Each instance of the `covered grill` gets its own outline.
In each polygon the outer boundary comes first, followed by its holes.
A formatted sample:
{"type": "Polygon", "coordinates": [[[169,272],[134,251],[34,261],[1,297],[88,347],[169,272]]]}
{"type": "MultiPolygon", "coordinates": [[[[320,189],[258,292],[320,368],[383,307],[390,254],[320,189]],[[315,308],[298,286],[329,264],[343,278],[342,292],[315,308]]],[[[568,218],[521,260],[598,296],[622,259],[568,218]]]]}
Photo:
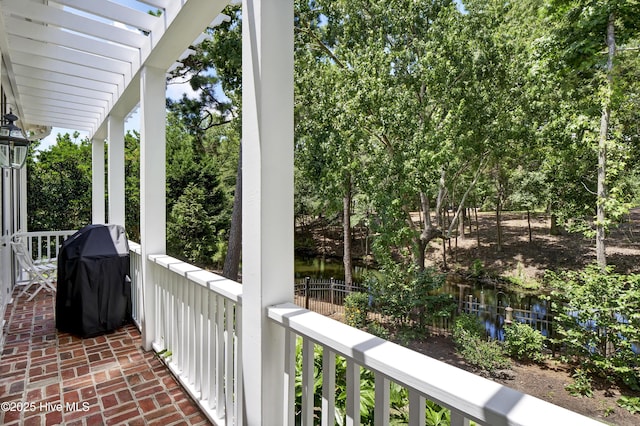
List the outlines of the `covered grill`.
{"type": "Polygon", "coordinates": [[[81,337],[89,337],[111,332],[129,321],[131,316],[131,282],[129,276],[129,249],[125,229],[118,225],[94,225],[84,227],[64,242],[58,256],[58,265],[56,307],[56,326],[60,331],[68,332],[81,337]]]}

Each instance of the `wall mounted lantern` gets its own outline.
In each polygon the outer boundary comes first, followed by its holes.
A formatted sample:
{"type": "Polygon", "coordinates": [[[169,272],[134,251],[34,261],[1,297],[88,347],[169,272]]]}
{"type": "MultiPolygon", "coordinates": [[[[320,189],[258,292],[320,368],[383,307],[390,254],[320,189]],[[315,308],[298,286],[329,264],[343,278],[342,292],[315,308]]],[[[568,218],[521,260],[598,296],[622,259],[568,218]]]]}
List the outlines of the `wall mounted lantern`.
{"type": "Polygon", "coordinates": [[[13,124],[19,118],[11,112],[3,116],[2,124],[0,127],[0,167],[7,168],[19,169],[24,166],[28,151],[29,141],[24,135],[23,130],[13,124]]]}

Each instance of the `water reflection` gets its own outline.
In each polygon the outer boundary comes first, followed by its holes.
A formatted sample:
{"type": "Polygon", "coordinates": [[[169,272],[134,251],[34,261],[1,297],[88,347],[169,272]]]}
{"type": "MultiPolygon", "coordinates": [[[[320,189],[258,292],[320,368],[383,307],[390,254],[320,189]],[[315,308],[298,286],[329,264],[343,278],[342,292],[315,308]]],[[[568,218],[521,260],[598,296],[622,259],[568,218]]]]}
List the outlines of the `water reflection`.
{"type": "MultiPolygon", "coordinates": [[[[332,258],[296,258],[294,266],[295,277],[296,281],[308,277],[318,279],[326,279],[328,280],[332,278],[343,281],[345,276],[344,271],[344,267],[342,259],[332,258]]],[[[364,274],[368,269],[367,267],[359,264],[354,264],[353,278],[356,283],[361,283],[364,278],[364,274]]]]}

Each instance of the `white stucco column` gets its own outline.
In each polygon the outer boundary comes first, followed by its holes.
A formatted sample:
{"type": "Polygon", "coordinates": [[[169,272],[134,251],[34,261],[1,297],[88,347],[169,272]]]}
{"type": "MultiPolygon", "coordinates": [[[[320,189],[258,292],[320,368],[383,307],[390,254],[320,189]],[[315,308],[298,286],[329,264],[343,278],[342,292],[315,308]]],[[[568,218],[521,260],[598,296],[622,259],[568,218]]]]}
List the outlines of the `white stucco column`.
{"type": "Polygon", "coordinates": [[[293,0],[243,0],[243,128],[242,133],[243,153],[243,250],[242,261],[243,293],[242,348],[246,425],[282,425],[284,417],[283,388],[284,331],[266,317],[266,308],[275,304],[293,301],[294,254],[293,245],[294,218],[293,211],[293,0]]]}
{"type": "Polygon", "coordinates": [[[93,139],[92,142],[92,223],[97,224],[101,224],[105,223],[105,169],[104,146],[104,141],[100,139],[93,139]]]}
{"type": "Polygon", "coordinates": [[[148,258],[149,254],[166,254],[166,126],[165,93],[166,89],[165,76],[166,70],[149,67],[145,67],[141,70],[140,121],[140,223],[142,262],[143,292],[142,345],[145,350],[150,350],[154,341],[155,301],[148,258]]]}
{"type": "Polygon", "coordinates": [[[125,164],[124,159],[125,155],[124,150],[124,118],[121,117],[109,116],[108,121],[108,221],[112,224],[125,225],[125,164]]]}

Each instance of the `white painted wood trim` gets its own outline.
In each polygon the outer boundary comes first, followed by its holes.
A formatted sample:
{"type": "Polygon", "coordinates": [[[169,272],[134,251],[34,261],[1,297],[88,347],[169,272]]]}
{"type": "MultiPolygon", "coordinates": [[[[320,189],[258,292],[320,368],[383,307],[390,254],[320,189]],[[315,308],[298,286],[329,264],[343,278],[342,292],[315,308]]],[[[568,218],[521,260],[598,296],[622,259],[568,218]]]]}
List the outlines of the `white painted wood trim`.
{"type": "Polygon", "coordinates": [[[97,224],[105,224],[105,167],[104,144],[104,140],[93,140],[92,143],[92,223],[97,224]]]}

